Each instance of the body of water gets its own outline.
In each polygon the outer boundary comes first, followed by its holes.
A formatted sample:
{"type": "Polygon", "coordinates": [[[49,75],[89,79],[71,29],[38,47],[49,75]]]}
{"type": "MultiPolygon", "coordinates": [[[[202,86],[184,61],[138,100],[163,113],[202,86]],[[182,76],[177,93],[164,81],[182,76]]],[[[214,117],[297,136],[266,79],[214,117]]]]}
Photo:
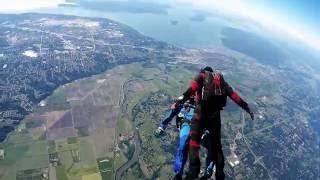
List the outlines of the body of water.
{"type": "Polygon", "coordinates": [[[62,7],[39,9],[35,12],[61,14],[83,16],[108,18],[122,23],[128,25],[142,33],[144,35],[182,47],[203,48],[207,48],[221,46],[221,29],[226,26],[228,26],[228,22],[221,18],[216,17],[206,13],[197,11],[188,6],[174,7],[168,8],[166,12],[163,12],[158,10],[154,13],[150,12],[136,13],[133,11],[123,11],[97,10],[86,8],[80,6],[74,7],[66,7],[62,7]]]}

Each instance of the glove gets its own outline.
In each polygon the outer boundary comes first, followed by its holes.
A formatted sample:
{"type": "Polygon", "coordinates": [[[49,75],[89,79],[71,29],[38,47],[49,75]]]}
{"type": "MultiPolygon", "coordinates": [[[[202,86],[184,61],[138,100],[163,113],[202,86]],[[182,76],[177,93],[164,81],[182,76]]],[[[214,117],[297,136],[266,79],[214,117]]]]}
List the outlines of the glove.
{"type": "Polygon", "coordinates": [[[173,109],[178,107],[180,103],[181,104],[183,102],[184,96],[179,96],[176,101],[171,107],[173,109]]]}
{"type": "Polygon", "coordinates": [[[254,113],[250,111],[249,113],[252,120],[254,120],[254,113]]]}
{"type": "Polygon", "coordinates": [[[247,104],[244,106],[244,110],[249,114],[250,114],[251,119],[254,120],[254,114],[250,109],[248,105],[247,104]]]}

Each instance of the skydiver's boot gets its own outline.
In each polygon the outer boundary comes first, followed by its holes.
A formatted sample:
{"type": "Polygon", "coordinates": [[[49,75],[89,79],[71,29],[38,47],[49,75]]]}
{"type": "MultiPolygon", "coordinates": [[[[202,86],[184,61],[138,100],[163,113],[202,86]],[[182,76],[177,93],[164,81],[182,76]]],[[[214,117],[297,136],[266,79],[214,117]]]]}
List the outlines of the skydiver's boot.
{"type": "Polygon", "coordinates": [[[160,125],[155,132],[155,136],[158,137],[160,137],[164,132],[164,127],[163,129],[160,125]]]}
{"type": "Polygon", "coordinates": [[[198,154],[199,149],[197,148],[195,148],[191,146],[189,152],[189,170],[186,177],[186,180],[194,180],[198,178],[198,175],[200,171],[200,160],[198,154]]]}
{"type": "Polygon", "coordinates": [[[175,175],[173,180],[182,180],[182,174],[177,174],[175,175]]]}
{"type": "Polygon", "coordinates": [[[200,180],[208,180],[212,177],[210,176],[209,176],[206,174],[202,176],[201,175],[200,180]]]}
{"type": "Polygon", "coordinates": [[[216,180],[223,180],[225,179],[225,175],[223,170],[224,168],[224,156],[222,151],[221,144],[218,144],[218,146],[216,146],[217,152],[217,154],[216,159],[215,157],[217,163],[216,164],[216,170],[215,174],[216,180]]]}
{"type": "Polygon", "coordinates": [[[209,180],[211,178],[212,174],[213,173],[208,172],[208,171],[207,169],[204,175],[200,177],[200,180],[209,180]]]}
{"type": "Polygon", "coordinates": [[[201,180],[206,180],[210,179],[212,175],[215,170],[215,166],[213,162],[211,161],[212,162],[207,162],[207,166],[205,174],[199,179],[201,180]]]}
{"type": "Polygon", "coordinates": [[[218,170],[215,174],[215,179],[218,180],[224,180],[225,179],[225,175],[223,171],[222,172],[218,172],[218,170]]]}

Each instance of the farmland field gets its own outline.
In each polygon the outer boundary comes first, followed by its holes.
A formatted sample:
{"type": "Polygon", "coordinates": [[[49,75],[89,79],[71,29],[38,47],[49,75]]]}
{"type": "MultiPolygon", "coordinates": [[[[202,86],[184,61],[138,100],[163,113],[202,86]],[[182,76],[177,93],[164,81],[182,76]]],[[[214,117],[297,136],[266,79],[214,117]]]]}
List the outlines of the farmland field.
{"type": "MultiPolygon", "coordinates": [[[[150,93],[171,87],[168,83],[173,84],[175,89],[183,84],[168,78],[164,72],[167,66],[160,64],[146,69],[143,64],[135,63],[134,64],[122,65],[109,70],[102,74],[79,80],[73,82],[65,85],[55,90],[53,94],[43,101],[43,105],[35,107],[34,112],[27,116],[21,123],[17,129],[11,134],[6,142],[0,145],[6,150],[6,156],[5,160],[0,161],[0,167],[6,171],[0,171],[3,180],[10,177],[18,177],[27,170],[37,172],[36,170],[40,168],[47,168],[51,177],[60,180],[71,179],[97,180],[104,179],[112,179],[116,170],[132,158],[135,147],[134,135],[136,123],[131,119],[133,118],[132,111],[137,104],[150,93]],[[50,172],[51,166],[53,166],[54,172],[50,172]]],[[[144,125],[148,129],[145,133],[151,133],[156,125],[149,121],[144,125]]]]}

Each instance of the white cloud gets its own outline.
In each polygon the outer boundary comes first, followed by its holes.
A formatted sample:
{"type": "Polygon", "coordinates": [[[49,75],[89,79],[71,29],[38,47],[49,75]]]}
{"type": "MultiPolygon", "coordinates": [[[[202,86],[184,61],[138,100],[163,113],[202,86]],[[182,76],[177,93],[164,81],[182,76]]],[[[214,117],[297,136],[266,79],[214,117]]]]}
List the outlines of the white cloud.
{"type": "Polygon", "coordinates": [[[0,9],[0,13],[15,12],[23,12],[34,9],[48,7],[54,7],[58,5],[60,3],[64,2],[64,0],[0,0],[0,5],[1,3],[0,9]]]}
{"type": "Polygon", "coordinates": [[[249,4],[242,0],[176,0],[175,3],[184,3],[188,2],[194,7],[200,9],[211,11],[214,11],[227,14],[231,14],[239,16],[243,16],[251,19],[259,23],[270,30],[276,33],[282,33],[282,35],[288,35],[301,41],[312,48],[320,50],[320,35],[312,33],[308,30],[302,26],[297,24],[292,19],[292,22],[282,19],[280,14],[275,14],[271,12],[267,12],[263,9],[260,9],[249,4]]]}

